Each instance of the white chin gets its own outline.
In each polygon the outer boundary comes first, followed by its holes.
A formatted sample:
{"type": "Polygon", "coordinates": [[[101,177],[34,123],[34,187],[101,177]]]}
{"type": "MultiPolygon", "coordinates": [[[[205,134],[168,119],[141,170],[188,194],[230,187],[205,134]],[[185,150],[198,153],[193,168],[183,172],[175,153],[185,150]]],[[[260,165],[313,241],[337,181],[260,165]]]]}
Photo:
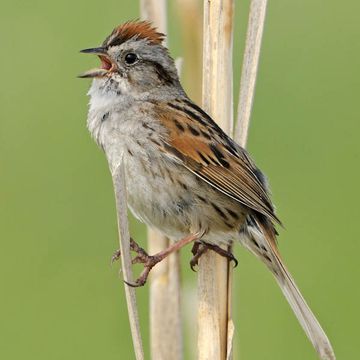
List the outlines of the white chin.
{"type": "Polygon", "coordinates": [[[89,103],[90,107],[90,111],[110,107],[114,104],[119,96],[116,91],[112,91],[105,86],[106,78],[99,78],[93,80],[92,84],[87,94],[91,98],[89,103]]]}

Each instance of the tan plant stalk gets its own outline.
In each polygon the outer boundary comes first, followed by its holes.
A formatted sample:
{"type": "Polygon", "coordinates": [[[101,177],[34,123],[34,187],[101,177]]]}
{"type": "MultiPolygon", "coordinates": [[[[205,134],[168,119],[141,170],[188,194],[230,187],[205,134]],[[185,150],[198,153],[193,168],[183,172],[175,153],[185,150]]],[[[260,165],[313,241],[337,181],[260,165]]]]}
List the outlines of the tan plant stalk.
{"type": "Polygon", "coordinates": [[[182,81],[187,93],[194,102],[199,104],[201,100],[202,75],[201,71],[202,67],[202,56],[201,52],[202,46],[202,0],[176,0],[175,5],[175,10],[180,22],[180,32],[183,45],[182,50],[182,55],[186,60],[183,71],[182,81]]]}
{"type": "MultiPolygon", "coordinates": [[[[150,336],[151,358],[155,360],[169,360],[167,359],[180,360],[183,358],[182,339],[182,333],[180,305],[180,261],[178,253],[174,253],[153,268],[150,277],[150,336]]],[[[162,32],[166,34],[167,16],[166,12],[167,8],[165,0],[140,0],[141,19],[149,20],[162,32]]],[[[170,245],[170,240],[152,229],[148,228],[148,249],[150,254],[156,253],[166,248],[170,245]]]]}
{"type": "MultiPolygon", "coordinates": [[[[114,189],[116,204],[118,227],[120,251],[121,251],[121,259],[122,279],[128,282],[133,282],[132,271],[132,264],[130,250],[130,239],[127,212],[126,189],[123,163],[121,162],[117,168],[112,171],[112,177],[114,189]]],[[[135,288],[129,286],[124,284],[129,319],[135,355],[136,360],[144,360],[144,355],[140,330],[136,299],[135,288]]]]}
{"type": "MultiPolygon", "coordinates": [[[[182,55],[185,60],[182,68],[181,81],[186,92],[192,100],[197,104],[201,104],[202,94],[202,30],[203,26],[202,15],[202,0],[175,0],[172,12],[175,13],[179,21],[179,28],[177,31],[181,40],[181,51],[182,55]]],[[[185,336],[184,343],[189,345],[187,356],[192,359],[196,359],[197,345],[196,341],[197,329],[194,319],[196,319],[197,307],[195,306],[197,294],[197,289],[190,284],[187,286],[182,286],[182,297],[183,329],[185,336]]],[[[190,254],[189,249],[184,249],[185,253],[190,254]]],[[[185,270],[187,270],[187,264],[185,264],[185,270]]]]}
{"type": "MultiPolygon", "coordinates": [[[[229,0],[222,0],[210,1],[204,0],[204,39],[203,62],[203,106],[219,123],[226,132],[231,133],[233,123],[232,104],[232,32],[233,2],[229,0]]],[[[230,360],[232,356],[232,343],[234,328],[231,318],[231,309],[232,271],[224,260],[208,252],[200,261],[199,286],[199,333],[198,344],[199,360],[206,359],[225,359],[230,360]]],[[[235,132],[235,140],[245,148],[248,132],[252,105],[254,94],[257,71],[266,11],[267,0],[252,0],[251,2],[242,73],[241,77],[237,125],[235,132]]]]}
{"type": "MultiPolygon", "coordinates": [[[[251,0],[249,16],[245,46],[245,50],[243,58],[243,65],[240,83],[240,89],[238,107],[237,123],[236,124],[234,138],[242,147],[246,146],[249,128],[252,106],[255,90],[255,86],[258,69],[259,58],[260,54],[262,37],[264,28],[267,0],[251,0]]],[[[228,340],[231,344],[230,340],[233,334],[234,328],[231,323],[229,323],[228,332],[228,340]]],[[[228,356],[231,356],[233,350],[228,348],[228,356]]],[[[231,294],[229,294],[229,302],[232,299],[231,294]]],[[[231,287],[229,287],[229,292],[231,291],[231,287]]]]}
{"type": "Polygon", "coordinates": [[[253,101],[254,96],[256,79],[263,32],[266,12],[267,0],[251,0],[247,32],[244,56],[241,76],[237,120],[237,125],[235,131],[235,139],[241,146],[245,147],[246,145],[253,101]]]}
{"type": "MultiPolygon", "coordinates": [[[[233,20],[234,0],[220,0],[212,1],[204,0],[203,53],[203,107],[230,136],[233,124],[232,50],[233,44],[233,20]]],[[[199,264],[198,291],[198,360],[208,359],[221,360],[231,357],[231,338],[228,342],[228,323],[232,324],[229,298],[230,278],[228,261],[208,250],[200,259],[199,264]],[[230,354],[228,355],[228,346],[230,354]]]]}

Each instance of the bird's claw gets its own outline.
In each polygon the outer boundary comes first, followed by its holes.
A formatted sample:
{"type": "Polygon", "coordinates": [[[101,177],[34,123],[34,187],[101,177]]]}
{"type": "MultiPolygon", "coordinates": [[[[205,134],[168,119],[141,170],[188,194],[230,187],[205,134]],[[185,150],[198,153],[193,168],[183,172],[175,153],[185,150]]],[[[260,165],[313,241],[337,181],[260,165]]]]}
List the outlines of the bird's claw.
{"type": "MultiPolygon", "coordinates": [[[[146,282],[151,269],[162,259],[155,256],[151,256],[142,248],[131,238],[130,241],[130,250],[134,251],[137,255],[132,259],[132,264],[144,264],[144,269],[138,279],[133,282],[124,281],[128,286],[135,287],[139,287],[144,286],[146,282]]],[[[121,254],[120,250],[116,250],[112,256],[111,260],[111,264],[112,264],[119,259],[121,254]]]]}
{"type": "Polygon", "coordinates": [[[190,262],[190,266],[193,271],[195,271],[194,267],[198,265],[198,261],[201,256],[208,250],[210,249],[229,260],[234,262],[234,267],[237,267],[238,263],[238,262],[234,255],[229,251],[225,250],[220,247],[216,245],[210,244],[203,242],[195,242],[193,247],[192,250],[193,255],[194,255],[190,262]]]}
{"type": "Polygon", "coordinates": [[[121,256],[121,252],[119,248],[118,250],[116,250],[113,254],[111,258],[111,265],[115,262],[119,260],[121,256]]]}

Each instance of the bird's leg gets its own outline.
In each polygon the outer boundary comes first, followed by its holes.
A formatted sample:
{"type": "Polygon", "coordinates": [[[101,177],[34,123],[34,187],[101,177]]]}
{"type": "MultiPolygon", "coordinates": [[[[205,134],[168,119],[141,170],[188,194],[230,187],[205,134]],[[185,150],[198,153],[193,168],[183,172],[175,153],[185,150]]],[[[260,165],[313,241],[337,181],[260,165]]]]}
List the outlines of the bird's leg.
{"type": "MultiPolygon", "coordinates": [[[[136,257],[132,260],[132,264],[140,263],[144,265],[144,269],[138,278],[132,283],[124,281],[126,284],[133,287],[138,287],[143,286],[146,282],[149,274],[151,270],[156,264],[160,262],[172,253],[179,250],[184,246],[197,239],[201,238],[202,234],[196,233],[197,234],[192,234],[172,244],[167,248],[165,250],[161,251],[154,255],[148,255],[146,251],[142,248],[131,238],[130,241],[130,249],[136,253],[136,257]]],[[[113,261],[118,260],[121,251],[117,251],[113,256],[113,261]]]]}
{"type": "Polygon", "coordinates": [[[234,266],[235,268],[238,264],[237,260],[231,252],[223,249],[219,246],[203,242],[199,241],[201,242],[195,242],[195,243],[192,249],[193,257],[190,262],[190,266],[193,271],[195,272],[194,267],[198,265],[198,261],[201,256],[209,249],[226,258],[230,261],[234,261],[235,265],[234,266]]]}

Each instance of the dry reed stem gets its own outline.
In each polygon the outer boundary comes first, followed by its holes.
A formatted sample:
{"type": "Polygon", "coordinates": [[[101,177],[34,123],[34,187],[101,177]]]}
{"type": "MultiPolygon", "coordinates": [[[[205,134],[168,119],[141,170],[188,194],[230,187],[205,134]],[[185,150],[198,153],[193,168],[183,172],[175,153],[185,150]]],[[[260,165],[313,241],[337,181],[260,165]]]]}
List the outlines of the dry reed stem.
{"type": "MultiPolygon", "coordinates": [[[[267,0],[251,0],[244,55],[243,61],[243,65],[240,83],[240,89],[237,122],[235,130],[234,138],[242,147],[246,146],[250,121],[251,112],[255,89],[256,78],[258,70],[258,66],[266,12],[267,0]]],[[[233,336],[234,326],[229,321],[228,334],[228,340],[233,336]]],[[[227,360],[231,360],[232,349],[228,349],[228,356],[230,356],[227,360]]],[[[231,301],[232,297],[229,293],[229,301],[231,301]]],[[[229,292],[231,291],[231,287],[229,287],[229,292]]]]}
{"type": "Polygon", "coordinates": [[[203,25],[202,20],[202,0],[176,0],[175,5],[176,5],[175,10],[180,22],[180,31],[183,45],[182,50],[182,55],[186,60],[182,78],[182,82],[185,87],[188,94],[195,103],[201,103],[202,83],[202,75],[201,71],[202,67],[202,29],[203,25]]]}
{"type": "MultiPolygon", "coordinates": [[[[204,0],[203,67],[203,107],[230,136],[233,123],[232,55],[233,31],[233,12],[234,4],[233,0],[218,0],[214,1],[204,0]]],[[[232,324],[230,317],[231,313],[230,304],[228,297],[230,284],[229,267],[228,261],[214,253],[209,251],[200,258],[199,265],[198,290],[198,360],[221,360],[232,357],[230,353],[227,357],[228,339],[228,324],[232,324]]]]}
{"type": "MultiPolygon", "coordinates": [[[[115,195],[116,206],[120,249],[121,253],[121,267],[123,275],[123,279],[128,282],[133,282],[132,271],[132,265],[130,249],[130,239],[127,212],[127,198],[123,162],[112,172],[112,177],[115,195]]],[[[125,284],[124,285],[129,319],[135,355],[136,360],[144,360],[144,355],[141,336],[136,300],[135,288],[129,286],[125,284]]]]}
{"type": "Polygon", "coordinates": [[[235,131],[235,139],[241,146],[245,147],[247,141],[248,131],[255,89],[256,78],[258,69],[259,58],[266,12],[267,0],[251,0],[245,48],[241,77],[237,119],[237,125],[235,131]]]}
{"type": "Polygon", "coordinates": [[[141,19],[151,21],[155,27],[166,35],[167,23],[167,0],[140,0],[140,11],[141,19]]]}
{"type": "MultiPolygon", "coordinates": [[[[183,359],[181,317],[180,306],[180,262],[178,253],[174,253],[153,268],[150,277],[150,338],[151,358],[155,360],[169,360],[167,359],[179,360],[183,359]]],[[[167,33],[166,28],[167,23],[166,4],[166,0],[140,0],[141,19],[151,20],[154,26],[158,28],[160,32],[167,33]]],[[[154,254],[166,248],[170,245],[170,241],[158,232],[148,228],[148,249],[149,253],[154,254]]]]}

